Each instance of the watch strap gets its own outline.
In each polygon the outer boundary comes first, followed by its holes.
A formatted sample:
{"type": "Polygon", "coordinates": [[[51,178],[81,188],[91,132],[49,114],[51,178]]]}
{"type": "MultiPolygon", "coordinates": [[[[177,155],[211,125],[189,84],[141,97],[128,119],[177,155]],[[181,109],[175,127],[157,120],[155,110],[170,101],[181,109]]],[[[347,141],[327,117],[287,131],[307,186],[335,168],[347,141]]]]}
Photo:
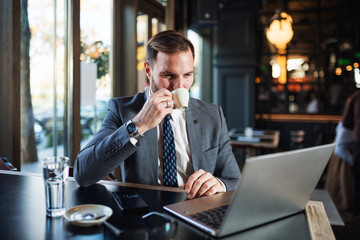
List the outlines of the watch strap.
{"type": "Polygon", "coordinates": [[[135,123],[131,120],[129,120],[126,124],[125,126],[127,131],[130,138],[133,138],[137,140],[141,140],[140,139],[142,136],[139,132],[137,127],[135,123]]]}

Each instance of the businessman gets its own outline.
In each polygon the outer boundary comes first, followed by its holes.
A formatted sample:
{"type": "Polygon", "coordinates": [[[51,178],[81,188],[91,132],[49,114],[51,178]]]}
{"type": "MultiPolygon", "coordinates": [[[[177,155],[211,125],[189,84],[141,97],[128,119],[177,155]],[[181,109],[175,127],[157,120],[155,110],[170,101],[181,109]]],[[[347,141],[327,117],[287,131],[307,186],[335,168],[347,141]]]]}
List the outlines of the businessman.
{"type": "Polygon", "coordinates": [[[87,145],[79,153],[74,168],[74,177],[81,186],[88,186],[103,178],[120,166],[122,181],[155,185],[160,185],[184,188],[189,198],[199,197],[205,195],[209,195],[234,189],[241,175],[239,168],[232,152],[226,124],[222,110],[220,106],[190,98],[188,109],[184,111],[174,108],[171,91],[178,88],[185,88],[189,90],[193,83],[194,65],[194,47],[188,38],[173,30],[167,30],[157,34],[148,41],[146,52],[145,71],[150,83],[150,87],[132,97],[123,97],[111,99],[108,104],[108,112],[99,131],[87,145]]]}

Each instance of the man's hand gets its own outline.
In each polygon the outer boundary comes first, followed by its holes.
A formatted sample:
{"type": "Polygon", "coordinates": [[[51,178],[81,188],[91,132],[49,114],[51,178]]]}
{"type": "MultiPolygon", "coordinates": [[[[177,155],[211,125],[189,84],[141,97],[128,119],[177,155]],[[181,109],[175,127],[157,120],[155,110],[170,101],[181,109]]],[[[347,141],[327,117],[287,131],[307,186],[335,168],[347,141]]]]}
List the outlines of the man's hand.
{"type": "Polygon", "coordinates": [[[172,96],[171,92],[166,89],[162,89],[150,95],[140,112],[131,120],[136,124],[139,132],[143,135],[147,131],[159,125],[166,115],[172,114],[173,103],[172,96]]]}
{"type": "Polygon", "coordinates": [[[194,173],[190,176],[187,183],[183,187],[188,194],[188,198],[191,199],[195,197],[199,197],[205,195],[205,196],[210,195],[212,195],[218,192],[224,192],[225,190],[223,186],[217,178],[212,175],[212,174],[201,169],[194,173]]]}

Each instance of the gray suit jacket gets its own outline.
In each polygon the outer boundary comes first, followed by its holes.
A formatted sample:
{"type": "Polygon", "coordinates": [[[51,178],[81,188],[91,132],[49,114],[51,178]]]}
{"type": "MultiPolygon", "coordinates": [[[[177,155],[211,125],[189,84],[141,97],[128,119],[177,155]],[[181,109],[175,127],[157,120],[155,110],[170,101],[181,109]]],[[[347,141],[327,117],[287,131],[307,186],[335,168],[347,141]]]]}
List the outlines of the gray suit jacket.
{"type": "MultiPolygon", "coordinates": [[[[87,145],[79,152],[74,168],[74,176],[77,182],[82,186],[88,186],[102,179],[120,165],[122,172],[122,181],[154,185],[158,185],[158,160],[157,131],[156,127],[146,132],[135,147],[130,141],[125,126],[126,122],[134,117],[140,111],[146,100],[146,94],[142,92],[133,97],[125,97],[110,99],[108,106],[108,112],[99,131],[87,145]]],[[[231,149],[229,136],[223,113],[221,107],[217,105],[207,103],[191,98],[189,102],[189,106],[186,112],[186,121],[192,162],[194,171],[201,169],[211,173],[223,181],[226,186],[227,190],[233,190],[240,177],[240,171],[231,149]]]]}

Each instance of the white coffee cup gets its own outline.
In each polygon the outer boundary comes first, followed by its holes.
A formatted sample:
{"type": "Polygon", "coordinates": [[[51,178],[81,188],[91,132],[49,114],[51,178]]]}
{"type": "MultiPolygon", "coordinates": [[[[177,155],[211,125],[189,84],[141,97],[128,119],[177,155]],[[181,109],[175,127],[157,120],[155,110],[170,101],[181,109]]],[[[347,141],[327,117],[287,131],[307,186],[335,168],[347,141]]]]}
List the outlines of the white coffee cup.
{"type": "Polygon", "coordinates": [[[189,96],[189,91],[185,88],[178,88],[172,91],[174,104],[174,108],[177,108],[181,110],[185,110],[188,108],[189,96]]]}

